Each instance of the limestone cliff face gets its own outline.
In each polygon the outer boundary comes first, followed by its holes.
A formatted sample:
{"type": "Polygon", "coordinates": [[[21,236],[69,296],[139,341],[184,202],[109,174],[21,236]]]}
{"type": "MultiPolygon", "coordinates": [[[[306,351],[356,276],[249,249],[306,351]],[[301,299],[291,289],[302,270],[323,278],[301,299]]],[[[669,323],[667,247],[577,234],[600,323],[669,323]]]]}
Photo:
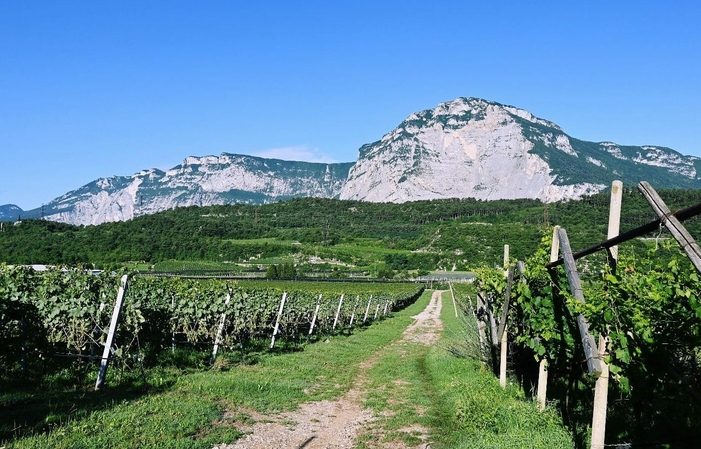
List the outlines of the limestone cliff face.
{"type": "Polygon", "coordinates": [[[301,196],[312,197],[337,197],[352,163],[328,164],[286,161],[231,154],[223,154],[219,156],[188,157],[179,165],[167,171],[149,169],[133,175],[100,179],[56,199],[44,207],[47,219],[83,225],[126,220],[139,216],[177,207],[238,203],[259,204],[301,196]]]}
{"type": "Polygon", "coordinates": [[[479,99],[460,98],[454,101],[440,104],[437,108],[413,114],[379,141],[361,147],[358,159],[341,191],[340,198],[380,202],[403,202],[411,200],[472,197],[485,200],[525,198],[536,198],[549,201],[578,198],[583,195],[595,193],[607,187],[612,179],[625,177],[630,170],[619,163],[625,161],[647,168],[657,167],[686,178],[678,184],[701,186],[695,168],[699,159],[680,155],[668,149],[657,147],[625,147],[627,153],[636,153],[623,156],[622,147],[606,143],[598,144],[572,139],[553,123],[537,118],[527,111],[479,99]]]}
{"type": "Polygon", "coordinates": [[[180,164],[166,171],[151,169],[131,175],[100,179],[55,199],[40,209],[25,212],[12,205],[0,206],[0,221],[18,217],[40,217],[76,224],[93,224],[123,220],[176,207],[236,203],[261,204],[296,197],[321,197],[383,202],[401,202],[430,199],[471,197],[484,200],[530,198],[552,201],[577,198],[600,191],[618,179],[631,186],[642,180],[654,181],[656,188],[701,188],[701,159],[682,155],[668,148],[653,146],[626,146],[608,142],[594,143],[573,138],[552,122],[535,117],[529,111],[476,98],[460,98],[414,114],[376,142],[362,146],[356,163],[327,164],[285,161],[224,153],[218,156],[188,157],[180,164]]]}

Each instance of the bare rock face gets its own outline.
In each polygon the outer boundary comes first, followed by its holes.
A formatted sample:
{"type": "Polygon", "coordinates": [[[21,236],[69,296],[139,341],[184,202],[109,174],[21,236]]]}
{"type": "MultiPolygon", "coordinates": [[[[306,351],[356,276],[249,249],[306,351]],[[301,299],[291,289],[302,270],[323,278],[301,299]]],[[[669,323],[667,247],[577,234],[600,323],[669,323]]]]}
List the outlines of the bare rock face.
{"type": "Polygon", "coordinates": [[[358,159],[341,191],[340,198],[378,202],[403,202],[412,200],[471,197],[484,200],[530,198],[552,201],[577,198],[598,192],[610,185],[610,180],[623,176],[627,170],[616,170],[624,160],[635,164],[664,168],[700,186],[695,167],[699,159],[682,156],[668,149],[657,147],[625,147],[627,154],[634,148],[637,154],[624,156],[621,147],[611,144],[596,144],[572,139],[553,123],[537,118],[527,111],[478,99],[460,98],[454,101],[440,104],[437,108],[413,114],[379,141],[362,147],[358,159]]]}
{"type": "Polygon", "coordinates": [[[0,206],[0,217],[43,217],[53,220],[85,225],[124,220],[177,207],[237,203],[262,204],[297,197],[321,197],[383,202],[400,202],[447,198],[473,198],[485,200],[528,198],[552,201],[575,198],[602,191],[616,178],[631,186],[642,180],[654,180],[656,188],[701,188],[701,159],[682,155],[668,148],[653,146],[625,146],[609,142],[593,143],[570,137],[556,124],[536,117],[522,109],[474,98],[460,98],[414,114],[376,142],[362,146],[356,163],[327,164],[287,161],[223,153],[219,156],[187,157],[181,164],[166,171],[150,169],[132,175],[99,179],[52,201],[40,209],[25,212],[13,205],[0,206]]]}

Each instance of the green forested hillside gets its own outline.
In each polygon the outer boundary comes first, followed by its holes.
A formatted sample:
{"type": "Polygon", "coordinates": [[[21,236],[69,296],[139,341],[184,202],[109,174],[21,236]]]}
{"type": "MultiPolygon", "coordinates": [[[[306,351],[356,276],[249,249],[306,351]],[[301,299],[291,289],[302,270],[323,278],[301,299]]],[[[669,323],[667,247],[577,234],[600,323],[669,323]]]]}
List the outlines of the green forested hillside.
{"type": "MultiPolygon", "coordinates": [[[[501,264],[504,244],[510,244],[512,257],[524,258],[533,252],[547,224],[566,227],[574,249],[580,249],[604,239],[608,217],[608,192],[575,201],[552,203],[547,206],[536,200],[479,201],[472,199],[424,201],[396,204],[306,198],[259,206],[231,205],[180,208],[123,222],[84,227],[39,220],[27,220],[17,223],[4,223],[0,237],[0,262],[11,264],[89,264],[99,268],[127,262],[142,262],[152,266],[220,268],[263,270],[265,264],[293,262],[307,270],[335,270],[340,272],[354,269],[378,272],[382,269],[400,270],[470,269],[476,266],[501,264]]],[[[629,189],[624,193],[622,232],[655,219],[654,213],[637,191],[629,189]]],[[[701,202],[701,191],[671,190],[659,192],[673,210],[701,202]]],[[[700,228],[695,219],[688,223],[692,231],[700,228]]]]}

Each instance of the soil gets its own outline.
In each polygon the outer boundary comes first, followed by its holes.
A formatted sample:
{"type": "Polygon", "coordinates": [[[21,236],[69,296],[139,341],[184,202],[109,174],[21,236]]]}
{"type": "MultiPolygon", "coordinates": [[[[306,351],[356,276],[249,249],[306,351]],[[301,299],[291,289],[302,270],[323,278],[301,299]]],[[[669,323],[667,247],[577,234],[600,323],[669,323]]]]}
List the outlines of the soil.
{"type": "MultiPolygon", "coordinates": [[[[242,423],[240,428],[249,434],[234,443],[216,446],[212,449],[350,449],[354,447],[357,437],[368,427],[377,425],[378,421],[371,409],[365,408],[362,404],[367,392],[369,381],[367,373],[379,359],[385,349],[381,349],[360,364],[359,374],[354,381],[352,387],[343,397],[334,401],[325,400],[302,404],[297,410],[273,415],[262,415],[247,411],[245,414],[255,423],[247,425],[242,423]]],[[[408,326],[400,340],[394,344],[410,341],[431,345],[439,339],[443,327],[440,320],[441,302],[441,291],[435,291],[429,304],[424,311],[413,317],[416,321],[408,326]]],[[[364,443],[366,447],[379,447],[405,448],[412,447],[429,448],[428,430],[419,426],[413,426],[408,430],[414,435],[418,435],[421,442],[419,446],[408,446],[403,443],[393,442],[389,447],[377,441],[364,443]]]]}

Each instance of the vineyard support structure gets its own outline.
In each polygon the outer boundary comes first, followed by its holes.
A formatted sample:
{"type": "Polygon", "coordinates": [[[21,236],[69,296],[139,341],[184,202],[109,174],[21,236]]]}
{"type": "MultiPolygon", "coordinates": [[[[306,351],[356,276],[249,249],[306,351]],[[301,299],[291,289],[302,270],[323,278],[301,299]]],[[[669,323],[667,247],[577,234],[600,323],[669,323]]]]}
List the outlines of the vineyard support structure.
{"type": "MultiPolygon", "coordinates": [[[[603,334],[603,330],[599,333],[598,351],[598,355],[602,371],[595,385],[592,419],[591,449],[603,449],[605,444],[605,436],[607,413],[607,403],[609,380],[609,366],[605,363],[606,349],[606,338],[603,334]]],[[[610,201],[609,219],[607,235],[607,240],[617,236],[620,231],[620,221],[622,205],[622,199],[623,185],[621,181],[614,181],[612,185],[610,201]]],[[[608,249],[609,263],[612,271],[616,272],[618,257],[618,246],[613,246],[608,249]]]]}
{"type": "MultiPolygon", "coordinates": [[[[210,364],[214,363],[216,358],[222,335],[225,323],[226,317],[226,312],[223,312],[220,321],[215,339],[213,350],[210,361],[210,364]]],[[[226,296],[225,303],[225,307],[229,304],[231,299],[231,295],[229,291],[226,296]]]]}
{"type": "Polygon", "coordinates": [[[97,391],[101,390],[104,386],[106,374],[108,369],[111,350],[124,298],[127,287],[128,279],[128,275],[123,275],[120,280],[120,285],[117,296],[107,337],[105,344],[97,379],[95,389],[97,391]]]}
{"type": "Polygon", "coordinates": [[[335,331],[335,329],[337,325],[344,298],[344,294],[341,294],[335,316],[334,322],[332,327],[332,331],[335,331]]]}
{"type": "Polygon", "coordinates": [[[317,305],[316,305],[312,320],[309,331],[307,337],[307,342],[311,341],[311,337],[313,332],[317,317],[323,295],[321,294],[320,293],[319,297],[317,305]]]}
{"type": "MultiPolygon", "coordinates": [[[[585,304],[585,300],[581,284],[567,234],[565,228],[559,228],[558,235],[562,254],[571,291],[575,299],[585,304]]],[[[596,344],[593,337],[589,332],[589,327],[585,317],[581,313],[577,315],[576,319],[586,359],[588,372],[591,375],[598,377],[602,371],[596,344]]]]}
{"type": "Polygon", "coordinates": [[[366,308],[363,320],[363,324],[366,322],[369,312],[372,299],[372,295],[370,295],[366,308]]]}
{"type": "Polygon", "coordinates": [[[276,320],[272,337],[270,347],[270,349],[273,349],[275,342],[275,340],[279,330],[279,324],[283,311],[285,303],[287,296],[287,292],[284,292],[283,295],[280,305],[276,320]]]}
{"type": "MultiPolygon", "coordinates": [[[[537,391],[537,401],[539,410],[543,411],[546,407],[547,395],[548,371],[547,372],[548,360],[544,355],[539,362],[539,373],[537,391]]],[[[559,239],[558,234],[560,226],[554,226],[551,245],[550,262],[552,263],[558,259],[559,249],[559,239]]]]}

